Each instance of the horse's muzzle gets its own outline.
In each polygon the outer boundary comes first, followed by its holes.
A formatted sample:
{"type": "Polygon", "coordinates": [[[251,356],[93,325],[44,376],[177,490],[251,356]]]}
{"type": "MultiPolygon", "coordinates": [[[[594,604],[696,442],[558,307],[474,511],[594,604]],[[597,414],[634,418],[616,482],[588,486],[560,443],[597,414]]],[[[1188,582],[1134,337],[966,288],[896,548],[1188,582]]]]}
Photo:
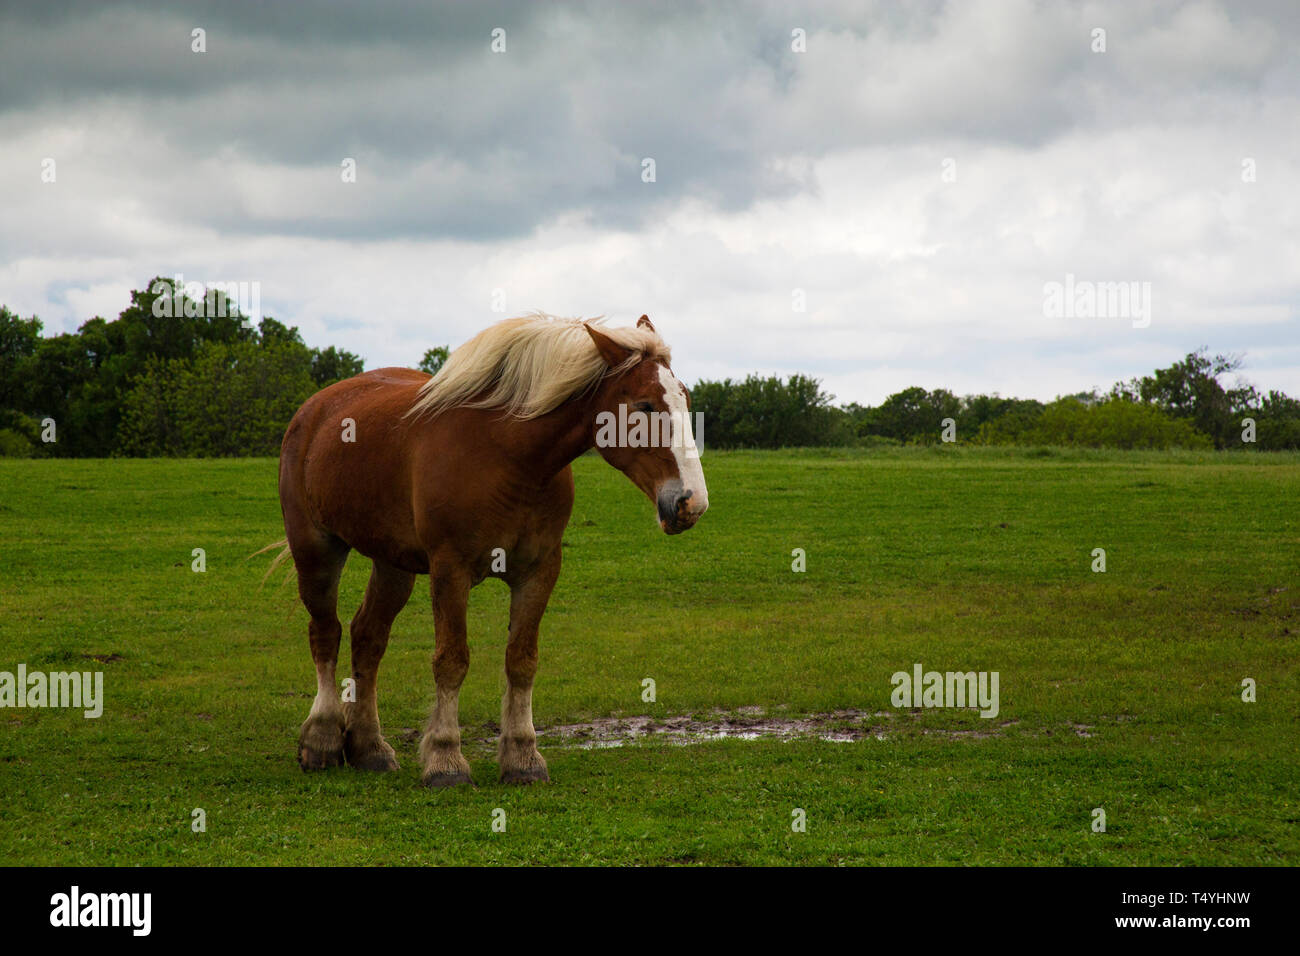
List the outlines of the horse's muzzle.
{"type": "Polygon", "coordinates": [[[698,507],[698,499],[692,489],[683,488],[680,482],[672,481],[661,487],[657,496],[657,507],[659,520],[662,530],[668,534],[678,534],[692,527],[707,508],[707,503],[702,507],[698,507]]]}

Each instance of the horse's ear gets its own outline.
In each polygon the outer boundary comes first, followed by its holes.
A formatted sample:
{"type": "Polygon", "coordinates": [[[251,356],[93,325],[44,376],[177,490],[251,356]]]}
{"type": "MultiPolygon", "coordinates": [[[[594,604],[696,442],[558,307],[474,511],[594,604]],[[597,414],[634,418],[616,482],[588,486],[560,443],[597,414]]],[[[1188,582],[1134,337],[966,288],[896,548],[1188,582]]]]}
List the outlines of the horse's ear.
{"type": "Polygon", "coordinates": [[[637,327],[645,328],[652,332],[656,331],[648,316],[643,314],[636,323],[637,327]]]}
{"type": "Polygon", "coordinates": [[[610,337],[589,324],[584,323],[584,327],[592,338],[600,355],[611,368],[616,368],[624,363],[632,353],[632,350],[618,344],[610,337]]]}

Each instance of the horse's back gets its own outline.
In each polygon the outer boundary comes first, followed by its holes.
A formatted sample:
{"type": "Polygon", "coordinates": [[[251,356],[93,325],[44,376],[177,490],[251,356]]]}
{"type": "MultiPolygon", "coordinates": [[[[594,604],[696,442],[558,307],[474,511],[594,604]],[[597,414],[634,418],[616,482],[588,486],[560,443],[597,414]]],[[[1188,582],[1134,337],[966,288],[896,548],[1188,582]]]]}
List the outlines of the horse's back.
{"type": "Polygon", "coordinates": [[[329,533],[364,551],[368,524],[374,524],[371,514],[388,512],[398,525],[409,526],[410,476],[406,435],[411,421],[405,416],[428,374],[405,368],[385,368],[363,373],[325,388],[306,400],[291,420],[282,442],[279,483],[282,508],[291,542],[294,534],[329,533]]]}
{"type": "Polygon", "coordinates": [[[426,373],[404,368],[385,368],[370,371],[336,383],[314,394],[304,402],[291,420],[282,443],[282,467],[287,454],[292,461],[295,454],[315,450],[317,445],[332,446],[339,444],[376,444],[364,441],[406,426],[405,417],[421,386],[429,377],[426,373]],[[372,426],[363,432],[362,423],[372,426]],[[353,426],[349,432],[348,421],[353,426]]]}

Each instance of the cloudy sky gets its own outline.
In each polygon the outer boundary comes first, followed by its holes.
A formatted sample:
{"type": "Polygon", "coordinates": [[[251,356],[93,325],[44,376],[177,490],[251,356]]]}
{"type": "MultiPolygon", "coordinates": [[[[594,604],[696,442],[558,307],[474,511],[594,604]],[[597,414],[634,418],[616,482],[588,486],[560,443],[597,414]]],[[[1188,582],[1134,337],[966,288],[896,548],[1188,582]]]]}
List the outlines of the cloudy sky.
{"type": "Polygon", "coordinates": [[[75,3],[36,0],[0,5],[0,303],[64,332],[95,315],[113,318],[152,275],[258,283],[262,312],[299,327],[310,345],[338,344],[364,356],[368,367],[415,364],[428,346],[459,343],[493,320],[535,309],[629,322],[646,311],[672,346],[682,380],[804,371],[843,401],[873,403],[909,384],[1048,399],[1146,372],[1200,346],[1246,355],[1246,379],[1300,395],[1300,4],[1279,2],[1038,3],[1013,0],[895,3],[75,3]],[[1101,283],[1136,283],[1116,314],[1081,297],[1101,283]],[[1072,307],[1056,312],[1047,303],[1070,275],[1072,307]]]}

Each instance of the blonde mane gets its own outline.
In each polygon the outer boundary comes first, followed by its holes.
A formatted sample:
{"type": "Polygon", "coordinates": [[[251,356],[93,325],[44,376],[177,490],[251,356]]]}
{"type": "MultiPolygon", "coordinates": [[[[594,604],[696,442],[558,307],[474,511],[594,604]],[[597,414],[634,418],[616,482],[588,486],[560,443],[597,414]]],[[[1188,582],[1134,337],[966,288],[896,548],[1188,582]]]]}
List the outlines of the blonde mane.
{"type": "Polygon", "coordinates": [[[644,327],[608,328],[600,324],[602,320],[564,319],[540,313],[503,320],[481,331],[451,353],[443,367],[422,386],[407,415],[436,415],[452,407],[499,408],[506,414],[520,419],[531,419],[546,414],[570,398],[595,386],[605,375],[620,372],[646,358],[670,362],[670,350],[657,333],[644,327]],[[628,359],[617,368],[609,369],[584,326],[591,323],[616,343],[632,351],[628,359]]]}

